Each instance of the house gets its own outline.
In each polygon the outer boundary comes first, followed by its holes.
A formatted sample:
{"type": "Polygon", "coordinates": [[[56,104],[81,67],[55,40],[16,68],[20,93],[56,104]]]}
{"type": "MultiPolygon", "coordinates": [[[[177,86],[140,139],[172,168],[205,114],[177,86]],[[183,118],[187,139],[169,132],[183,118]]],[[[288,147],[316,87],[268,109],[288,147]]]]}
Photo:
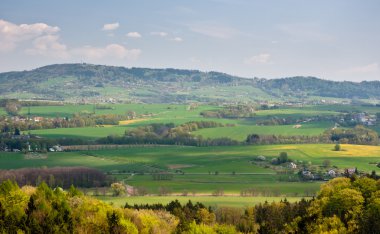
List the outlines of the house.
{"type": "Polygon", "coordinates": [[[356,171],[356,168],[349,168],[345,170],[345,174],[349,175],[353,175],[356,171]]]}
{"type": "Polygon", "coordinates": [[[134,187],[129,185],[125,185],[126,189],[126,193],[128,196],[132,196],[136,195],[138,191],[134,187]]]}
{"type": "Polygon", "coordinates": [[[313,174],[309,171],[305,170],[306,171],[302,171],[302,175],[305,176],[310,176],[313,174]]]}
{"type": "Polygon", "coordinates": [[[43,119],[43,117],[37,117],[39,116],[33,118],[34,122],[41,122],[43,119]]]}
{"type": "Polygon", "coordinates": [[[335,171],[331,169],[331,170],[328,171],[328,175],[331,177],[336,177],[336,172],[335,171]]]}
{"type": "Polygon", "coordinates": [[[304,178],[311,179],[311,180],[314,179],[314,175],[312,174],[313,173],[307,170],[303,170],[305,171],[302,171],[302,175],[304,178]]]}
{"type": "Polygon", "coordinates": [[[296,169],[297,167],[297,165],[295,163],[291,162],[290,162],[288,166],[290,169],[296,169]]]}
{"type": "Polygon", "coordinates": [[[56,145],[54,146],[53,146],[50,148],[49,149],[50,152],[60,152],[64,150],[60,147],[62,146],[56,145]]]}

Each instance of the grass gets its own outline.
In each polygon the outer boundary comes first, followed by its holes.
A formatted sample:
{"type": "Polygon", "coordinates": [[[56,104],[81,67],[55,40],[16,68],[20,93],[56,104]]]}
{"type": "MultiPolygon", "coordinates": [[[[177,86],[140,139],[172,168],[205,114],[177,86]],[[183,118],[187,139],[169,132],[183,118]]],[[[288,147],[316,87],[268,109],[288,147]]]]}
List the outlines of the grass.
{"type": "MultiPolygon", "coordinates": [[[[91,139],[103,137],[110,135],[122,135],[128,129],[153,123],[167,123],[171,122],[178,125],[192,121],[213,121],[226,124],[233,124],[236,126],[230,127],[224,127],[208,129],[204,129],[194,132],[195,135],[201,135],[207,138],[215,138],[223,136],[227,136],[235,140],[244,141],[248,134],[254,133],[259,134],[288,135],[318,135],[327,129],[333,126],[333,123],[329,122],[305,123],[300,129],[293,128],[293,125],[261,126],[256,125],[257,120],[264,119],[270,116],[287,117],[301,117],[328,114],[336,114],[336,112],[328,110],[322,111],[317,111],[306,108],[285,108],[281,109],[257,111],[255,117],[250,119],[230,119],[204,118],[199,114],[205,110],[216,109],[220,107],[206,105],[202,105],[193,110],[188,110],[188,105],[149,104],[109,104],[114,109],[96,110],[96,114],[124,114],[130,109],[143,117],[132,123],[121,122],[119,123],[125,127],[113,126],[101,128],[97,127],[74,128],[60,129],[50,129],[34,130],[30,132],[43,137],[53,138],[66,137],[86,138],[91,139]]],[[[62,106],[36,106],[30,108],[32,115],[48,117],[60,117],[71,116],[75,113],[86,111],[91,113],[93,110],[93,105],[66,105],[62,106]]],[[[27,108],[23,108],[22,113],[27,115],[27,108]]]]}
{"type": "Polygon", "coordinates": [[[175,175],[173,179],[169,181],[154,181],[150,175],[136,175],[130,179],[124,180],[125,183],[137,187],[143,187],[153,194],[159,194],[160,187],[167,188],[176,193],[182,193],[186,191],[190,193],[194,192],[204,194],[211,194],[217,190],[222,190],[228,194],[240,194],[241,191],[247,189],[254,190],[257,194],[264,195],[280,195],[293,196],[303,194],[316,192],[319,189],[321,182],[281,182],[277,180],[279,176],[277,175],[228,175],[224,174],[214,175],[190,175],[184,174],[186,175],[175,175]]]}
{"type": "MultiPolygon", "coordinates": [[[[129,111],[133,111],[140,115],[147,114],[152,114],[159,117],[163,118],[179,116],[186,118],[193,116],[199,116],[199,112],[211,108],[216,108],[211,106],[203,105],[192,111],[187,110],[188,105],[157,104],[106,104],[114,109],[96,109],[95,113],[100,115],[103,114],[125,114],[129,111]]],[[[83,105],[66,104],[61,106],[34,106],[30,107],[30,111],[32,116],[53,117],[70,117],[77,113],[82,112],[86,112],[93,113],[94,109],[94,105],[89,104],[83,105]]],[[[28,108],[24,107],[21,111],[21,114],[28,115],[28,108]]]]}
{"type": "MultiPolygon", "coordinates": [[[[284,152],[299,165],[303,163],[320,166],[326,158],[331,161],[331,165],[341,169],[356,167],[361,171],[370,172],[374,170],[380,172],[376,165],[380,160],[380,146],[342,145],[342,151],[333,151],[334,145],[328,144],[306,144],[302,145],[272,145],[217,147],[187,147],[175,146],[131,147],[126,149],[70,152],[50,152],[47,158],[35,159],[26,159],[23,154],[0,152],[0,169],[13,169],[31,167],[81,166],[96,168],[104,172],[111,172],[116,179],[136,187],[143,187],[153,194],[158,194],[161,186],[178,195],[185,191],[198,196],[164,196],[126,197],[122,198],[105,196],[100,198],[116,205],[150,203],[167,203],[175,199],[186,202],[190,199],[194,202],[198,201],[207,205],[248,206],[267,201],[280,200],[282,196],[287,196],[289,200],[298,200],[300,196],[310,195],[318,190],[322,182],[287,182],[287,178],[295,175],[279,175],[272,169],[259,166],[251,162],[259,155],[265,155],[268,161],[284,152]],[[227,194],[238,195],[243,189],[253,189],[259,197],[240,197],[236,196],[216,197],[206,196],[220,188],[227,194]],[[150,172],[164,171],[174,173],[172,180],[153,180],[150,172]],[[175,172],[179,170],[185,174],[175,172]],[[279,197],[265,197],[274,195],[279,197]]],[[[293,125],[262,126],[256,125],[257,121],[274,116],[282,118],[293,117],[304,117],[322,115],[335,115],[342,111],[366,111],[370,113],[380,112],[380,107],[370,107],[339,105],[309,106],[298,108],[285,108],[270,110],[257,111],[255,117],[246,119],[229,119],[203,118],[199,113],[205,110],[216,109],[221,107],[209,105],[202,105],[193,110],[188,110],[189,105],[151,104],[109,104],[113,109],[96,110],[96,114],[124,114],[128,111],[133,111],[140,115],[139,119],[132,121],[122,121],[119,125],[102,127],[68,128],[35,130],[31,133],[44,137],[53,138],[68,137],[94,139],[111,135],[120,135],[133,128],[153,123],[174,123],[178,125],[190,121],[213,121],[232,124],[235,126],[204,129],[192,133],[206,138],[229,137],[243,142],[248,134],[272,135],[318,135],[335,124],[331,122],[320,122],[304,123],[301,128],[293,128],[293,125]]],[[[93,105],[75,105],[68,104],[61,106],[36,106],[30,108],[32,116],[55,117],[69,117],[80,112],[93,112],[93,105]]],[[[244,94],[232,90],[208,90],[209,94],[216,98],[234,95],[241,95],[241,100],[245,100],[244,95],[251,95],[248,91],[244,94]]],[[[22,114],[27,114],[28,108],[22,108],[22,114]]],[[[4,109],[0,109],[0,115],[5,115],[4,109]]],[[[376,125],[375,130],[380,131],[376,125]]]]}
{"type": "Polygon", "coordinates": [[[308,111],[308,110],[321,111],[325,112],[326,111],[345,112],[367,112],[371,114],[375,114],[379,112],[380,112],[380,107],[378,106],[370,106],[354,105],[350,105],[336,104],[334,105],[325,105],[311,106],[305,107],[305,110],[308,111]]]}
{"type": "Polygon", "coordinates": [[[234,171],[238,173],[269,173],[274,172],[270,169],[260,167],[250,162],[258,155],[263,155],[269,158],[276,157],[283,151],[288,153],[289,158],[294,160],[310,162],[315,165],[321,165],[324,159],[330,159],[332,164],[341,168],[358,166],[359,170],[369,171],[379,169],[374,165],[368,163],[379,161],[380,153],[380,146],[349,145],[341,144],[342,151],[333,151],[334,144],[303,144],[301,145],[272,145],[250,146],[212,147],[184,147],[178,146],[156,147],[134,147],[123,149],[91,151],[61,152],[54,152],[48,153],[48,159],[34,159],[36,160],[25,159],[23,153],[18,153],[0,152],[0,169],[13,169],[25,167],[60,166],[77,165],[97,168],[104,171],[119,170],[134,170],[142,165],[147,168],[145,172],[149,172],[149,167],[168,170],[174,165],[179,165],[178,168],[187,173],[207,173],[217,171],[221,173],[231,173],[234,171]]]}
{"type": "Polygon", "coordinates": [[[320,183],[311,182],[283,182],[284,177],[278,175],[271,169],[261,167],[250,162],[258,155],[263,155],[270,159],[278,156],[280,152],[287,152],[290,159],[294,160],[299,164],[303,162],[309,162],[313,165],[322,165],[324,160],[329,159],[333,165],[342,169],[356,167],[362,171],[370,172],[374,170],[379,171],[374,163],[379,162],[380,154],[380,146],[341,145],[343,151],[333,151],[334,144],[306,144],[304,145],[271,145],[249,146],[213,147],[182,147],[178,146],[156,147],[133,147],[124,149],[91,151],[63,152],[48,153],[47,159],[26,159],[22,153],[0,153],[0,169],[12,169],[28,167],[84,166],[96,168],[105,172],[123,172],[128,173],[139,172],[144,174],[131,176],[127,174],[117,174],[117,178],[131,185],[145,187],[152,193],[158,193],[159,187],[166,187],[177,193],[181,193],[185,190],[209,194],[218,189],[222,189],[227,193],[233,193],[237,194],[244,189],[252,188],[260,194],[275,195],[285,194],[289,196],[299,195],[318,190],[320,183]],[[167,171],[175,173],[177,169],[183,170],[184,175],[175,174],[172,180],[155,181],[149,173],[159,171],[167,171]]]}
{"type": "MultiPolygon", "coordinates": [[[[203,129],[193,132],[194,135],[201,135],[206,138],[217,138],[223,136],[227,136],[234,140],[243,141],[246,139],[247,135],[254,133],[258,134],[273,135],[318,135],[324,132],[328,128],[332,127],[333,123],[324,122],[320,123],[312,123],[304,124],[300,129],[293,128],[293,125],[260,126],[255,125],[251,123],[238,124],[232,127],[223,127],[203,129]]],[[[125,131],[136,127],[153,123],[164,123],[173,122],[177,124],[181,124],[186,122],[199,120],[200,121],[205,120],[200,118],[178,119],[170,119],[170,120],[162,118],[163,119],[146,119],[132,123],[125,124],[125,121],[121,122],[122,125],[117,126],[97,127],[71,128],[44,129],[38,130],[32,130],[31,133],[42,137],[53,138],[67,137],[93,139],[104,137],[111,135],[123,135],[125,131]]],[[[211,121],[224,122],[229,122],[219,119],[213,120],[211,121]]],[[[241,122],[236,120],[235,123],[239,123],[241,122]]],[[[230,123],[234,123],[233,121],[229,121],[230,123]]]]}
{"type": "Polygon", "coordinates": [[[257,117],[258,116],[268,116],[289,117],[304,117],[309,116],[328,115],[333,115],[338,114],[334,109],[328,110],[323,110],[301,107],[303,108],[297,108],[291,107],[293,108],[284,108],[269,110],[261,110],[256,112],[257,117]]]}
{"type": "MultiPolygon", "coordinates": [[[[260,203],[269,202],[278,202],[285,199],[284,197],[250,197],[228,196],[220,196],[216,197],[212,196],[149,196],[121,197],[101,196],[97,196],[97,198],[105,202],[113,204],[114,206],[121,207],[127,203],[130,205],[151,204],[160,203],[165,205],[177,199],[180,203],[184,204],[191,200],[193,203],[198,202],[205,204],[207,206],[217,207],[218,206],[243,207],[248,207],[253,206],[260,203]]],[[[300,197],[285,197],[290,202],[295,202],[301,199],[300,197]]]]}
{"type": "Polygon", "coordinates": [[[357,166],[361,170],[369,171],[373,170],[377,170],[376,166],[368,163],[379,161],[380,153],[380,146],[350,145],[341,144],[342,151],[333,151],[334,144],[305,144],[303,145],[272,145],[252,146],[210,147],[185,147],[177,146],[155,147],[134,147],[122,149],[91,151],[63,152],[54,152],[48,153],[48,159],[35,160],[25,159],[23,153],[18,153],[0,152],[0,169],[13,169],[25,167],[59,166],[74,165],[94,167],[104,171],[119,170],[134,170],[135,166],[141,167],[142,164],[149,169],[149,167],[175,171],[172,165],[186,173],[207,173],[217,171],[221,173],[232,173],[232,171],[243,173],[272,173],[270,169],[260,167],[249,162],[259,155],[263,155],[269,158],[276,157],[282,152],[287,152],[289,157],[294,160],[310,162],[315,165],[321,165],[324,159],[330,159],[332,164],[341,168],[357,166]]]}
{"type": "Polygon", "coordinates": [[[252,124],[241,124],[234,127],[224,127],[216,128],[202,129],[192,133],[196,135],[201,135],[207,138],[217,138],[223,136],[227,136],[235,140],[244,141],[248,135],[253,133],[261,135],[308,135],[308,136],[321,134],[327,129],[333,127],[333,123],[327,122],[320,122],[318,123],[312,123],[302,124],[302,128],[294,128],[293,125],[285,125],[263,126],[259,126],[252,124]]]}
{"type": "Polygon", "coordinates": [[[72,128],[64,128],[48,129],[34,130],[30,131],[31,133],[42,137],[51,138],[61,138],[65,137],[68,138],[78,138],[95,139],[108,136],[109,135],[123,135],[127,129],[131,129],[125,126],[111,126],[109,127],[94,127],[72,128]]]}

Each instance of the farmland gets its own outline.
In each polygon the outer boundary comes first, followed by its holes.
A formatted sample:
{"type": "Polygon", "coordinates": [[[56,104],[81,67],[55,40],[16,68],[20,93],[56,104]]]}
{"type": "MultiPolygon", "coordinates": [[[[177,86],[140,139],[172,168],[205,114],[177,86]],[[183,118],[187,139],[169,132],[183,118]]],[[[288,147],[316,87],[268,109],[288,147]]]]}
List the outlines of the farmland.
{"type": "MultiPolygon", "coordinates": [[[[96,109],[95,113],[99,115],[104,114],[124,114],[128,111],[133,111],[139,116],[136,122],[126,123],[121,121],[119,125],[101,126],[81,128],[59,129],[50,129],[32,130],[31,133],[44,137],[52,138],[67,137],[87,138],[93,139],[110,135],[123,135],[125,131],[136,127],[153,123],[168,123],[181,124],[192,121],[200,121],[204,120],[235,125],[232,127],[225,127],[213,129],[204,129],[194,132],[195,135],[201,135],[207,138],[214,138],[222,136],[227,136],[239,141],[245,140],[246,136],[251,133],[277,135],[318,135],[322,133],[327,129],[333,127],[334,123],[329,121],[315,122],[302,124],[302,127],[296,128],[292,125],[261,126],[256,124],[258,120],[261,120],[275,116],[281,118],[288,118],[286,117],[298,118],[319,115],[335,115],[339,113],[331,110],[312,110],[308,107],[302,108],[285,108],[274,110],[260,110],[255,112],[255,117],[247,119],[204,118],[200,115],[201,111],[218,109],[222,108],[217,106],[203,105],[197,106],[193,109],[189,110],[189,105],[172,105],[156,104],[152,105],[146,104],[139,105],[135,104],[112,104],[110,109],[96,109]]],[[[63,106],[42,106],[30,107],[30,112],[32,116],[52,117],[69,117],[77,113],[92,113],[94,110],[94,105],[65,105],[63,106]]],[[[27,114],[29,110],[23,107],[22,113],[27,114]]]]}
{"type": "MultiPolygon", "coordinates": [[[[115,180],[142,190],[150,196],[142,198],[138,196],[128,199],[112,197],[109,188],[106,196],[99,197],[116,205],[122,205],[127,201],[131,203],[152,203],[157,200],[157,195],[166,195],[159,201],[166,202],[177,198],[182,202],[186,202],[188,198],[210,205],[218,205],[244,206],[267,200],[278,200],[285,197],[295,200],[315,195],[323,181],[301,180],[298,174],[302,167],[313,168],[314,172],[324,175],[332,168],[337,171],[357,167],[361,172],[368,173],[372,171],[380,172],[376,164],[380,162],[380,146],[341,144],[341,151],[334,151],[334,144],[287,144],[247,145],[243,143],[249,134],[284,136],[319,136],[336,125],[330,118],[352,110],[374,114],[378,112],[379,107],[363,106],[325,105],[294,107],[284,107],[263,110],[257,109],[252,117],[230,118],[201,116],[203,111],[217,111],[227,107],[222,105],[172,104],[104,104],[100,107],[91,104],[77,105],[65,103],[61,105],[24,107],[21,111],[22,115],[39,116],[49,119],[60,118],[72,118],[77,115],[123,115],[129,112],[135,112],[135,118],[122,120],[115,124],[105,124],[93,126],[64,128],[55,128],[24,131],[24,134],[31,133],[41,138],[54,139],[68,138],[89,140],[89,144],[100,138],[111,135],[120,136],[134,129],[156,123],[173,123],[177,126],[194,121],[209,121],[222,124],[214,127],[198,129],[190,132],[194,136],[213,139],[225,137],[238,141],[240,145],[198,147],[188,146],[146,144],[148,145],[125,145],[118,149],[114,148],[85,150],[66,152],[54,152],[36,153],[37,157],[31,157],[22,153],[0,152],[0,169],[69,167],[82,166],[100,170],[115,180]],[[296,169],[288,169],[288,164],[274,165],[270,162],[279,156],[281,152],[286,152],[290,160],[300,167],[296,169]],[[291,124],[262,124],[265,120],[274,119],[301,119],[302,122],[291,124]],[[157,173],[171,174],[169,179],[158,180],[153,177],[157,173]],[[257,156],[265,156],[265,162],[256,162],[257,156]],[[250,191],[248,197],[239,196],[246,191],[250,191]],[[329,165],[325,168],[326,159],[329,165]],[[210,196],[216,192],[218,196],[210,196]]],[[[89,192],[95,192],[93,187],[89,192]]],[[[373,126],[374,130],[379,126],[373,126]]]]}
{"type": "Polygon", "coordinates": [[[197,135],[201,135],[205,137],[214,138],[220,137],[220,135],[227,136],[233,139],[241,141],[245,140],[248,134],[252,134],[253,133],[257,134],[272,135],[305,135],[309,136],[322,134],[326,129],[333,127],[333,123],[329,122],[309,123],[303,124],[301,128],[294,128],[294,125],[287,125],[265,126],[258,126],[252,123],[244,122],[236,126],[228,128],[224,127],[223,128],[201,129],[193,133],[197,135]]]}
{"type": "Polygon", "coordinates": [[[254,189],[258,195],[278,195],[297,196],[318,191],[320,182],[286,182],[283,175],[279,175],[271,169],[258,166],[252,162],[258,154],[270,158],[278,156],[280,152],[287,152],[290,158],[299,162],[306,162],[311,165],[321,165],[324,159],[331,159],[331,164],[339,168],[357,167],[363,171],[369,172],[378,168],[372,163],[378,161],[380,153],[380,146],[342,145],[342,151],[333,151],[333,145],[323,145],[284,145],[217,147],[184,147],[180,146],[144,147],[137,146],[123,149],[90,151],[62,152],[47,153],[47,157],[42,159],[26,159],[23,154],[5,153],[0,154],[0,169],[13,169],[27,167],[85,166],[95,168],[113,174],[120,180],[135,187],[145,187],[150,193],[157,194],[160,187],[166,187],[173,193],[181,194],[185,191],[203,194],[211,194],[214,190],[222,189],[227,194],[238,194],[245,189],[254,189]],[[154,180],[150,174],[157,171],[164,171],[174,173],[172,180],[154,180]],[[179,169],[184,173],[175,173],[179,169]]]}
{"type": "Polygon", "coordinates": [[[46,166],[50,167],[59,166],[90,166],[104,171],[121,170],[128,170],[133,171],[143,164],[148,168],[153,165],[163,169],[170,169],[170,165],[183,165],[176,167],[187,173],[205,173],[218,171],[222,173],[230,173],[234,171],[248,173],[271,173],[269,169],[259,167],[248,162],[256,156],[263,155],[270,158],[278,156],[280,152],[287,152],[291,159],[310,162],[317,165],[321,164],[324,159],[330,159],[333,165],[340,167],[353,167],[356,165],[361,169],[367,171],[376,170],[376,166],[368,164],[373,161],[377,161],[380,154],[380,146],[342,145],[342,151],[333,151],[333,145],[325,144],[304,144],[302,145],[276,145],[254,146],[207,147],[163,146],[149,146],[145,147],[136,146],[123,149],[88,151],[60,152],[53,152],[47,153],[47,159],[35,160],[26,159],[23,153],[18,153],[2,152],[0,156],[0,169],[12,169],[21,168],[26,166],[41,167],[46,166]]]}
{"type": "MultiPolygon", "coordinates": [[[[139,197],[139,196],[124,198],[126,197],[118,197],[102,196],[98,196],[99,199],[112,204],[118,207],[124,206],[126,203],[131,204],[155,204],[159,201],[160,203],[165,205],[174,200],[178,200],[180,203],[184,204],[190,200],[194,203],[199,202],[209,206],[215,207],[220,206],[243,207],[251,207],[260,203],[266,202],[278,202],[285,199],[284,197],[251,197],[229,196],[222,196],[218,197],[212,196],[149,196],[139,197]]],[[[300,200],[300,197],[286,197],[286,201],[293,202],[300,200]]]]}

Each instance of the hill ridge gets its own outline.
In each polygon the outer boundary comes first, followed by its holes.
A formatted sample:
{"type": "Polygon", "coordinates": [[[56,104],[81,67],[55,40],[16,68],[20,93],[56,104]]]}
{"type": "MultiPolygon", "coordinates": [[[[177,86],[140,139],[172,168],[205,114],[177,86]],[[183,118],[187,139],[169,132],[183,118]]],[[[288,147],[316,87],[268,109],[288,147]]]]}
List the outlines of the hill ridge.
{"type": "Polygon", "coordinates": [[[206,102],[219,101],[232,102],[270,100],[280,100],[285,97],[290,100],[297,100],[314,97],[339,98],[380,99],[380,81],[364,81],[360,82],[327,80],[311,76],[297,76],[272,79],[260,78],[248,78],[231,75],[222,72],[193,70],[169,68],[148,68],[113,66],[82,63],[67,63],[65,64],[52,64],[26,71],[16,71],[0,73],[0,95],[5,98],[64,100],[76,100],[80,99],[91,100],[100,100],[109,99],[127,101],[154,102],[182,102],[195,101],[206,102]]]}

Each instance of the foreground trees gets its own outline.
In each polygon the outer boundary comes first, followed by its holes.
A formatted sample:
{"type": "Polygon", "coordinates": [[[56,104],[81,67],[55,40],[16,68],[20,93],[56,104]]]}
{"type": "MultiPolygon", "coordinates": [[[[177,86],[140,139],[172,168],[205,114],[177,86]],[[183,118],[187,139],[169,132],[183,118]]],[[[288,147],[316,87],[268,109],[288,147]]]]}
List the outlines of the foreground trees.
{"type": "Polygon", "coordinates": [[[115,208],[100,201],[83,195],[73,187],[67,192],[58,188],[53,190],[43,183],[36,188],[32,187],[24,187],[20,189],[15,183],[7,181],[0,184],[0,233],[130,233],[134,234],[141,233],[171,233],[175,231],[179,220],[174,216],[164,211],[138,210],[115,208]]]}
{"type": "Polygon", "coordinates": [[[287,226],[290,233],[375,233],[379,233],[380,227],[380,182],[366,177],[360,178],[337,178],[323,185],[317,198],[311,204],[306,215],[302,217],[298,217],[291,223],[287,226]]]}
{"type": "Polygon", "coordinates": [[[311,201],[302,200],[293,204],[286,201],[260,204],[255,206],[243,209],[228,207],[208,208],[199,203],[194,204],[190,201],[184,205],[175,200],[167,205],[160,204],[131,206],[126,204],[124,208],[117,208],[95,199],[83,195],[73,187],[66,192],[59,188],[51,189],[43,182],[37,187],[26,186],[19,188],[17,184],[8,180],[0,184],[0,233],[196,233],[222,233],[226,234],[235,233],[379,233],[380,227],[380,181],[365,177],[359,178],[354,177],[350,178],[336,178],[322,185],[319,195],[311,201]]]}

